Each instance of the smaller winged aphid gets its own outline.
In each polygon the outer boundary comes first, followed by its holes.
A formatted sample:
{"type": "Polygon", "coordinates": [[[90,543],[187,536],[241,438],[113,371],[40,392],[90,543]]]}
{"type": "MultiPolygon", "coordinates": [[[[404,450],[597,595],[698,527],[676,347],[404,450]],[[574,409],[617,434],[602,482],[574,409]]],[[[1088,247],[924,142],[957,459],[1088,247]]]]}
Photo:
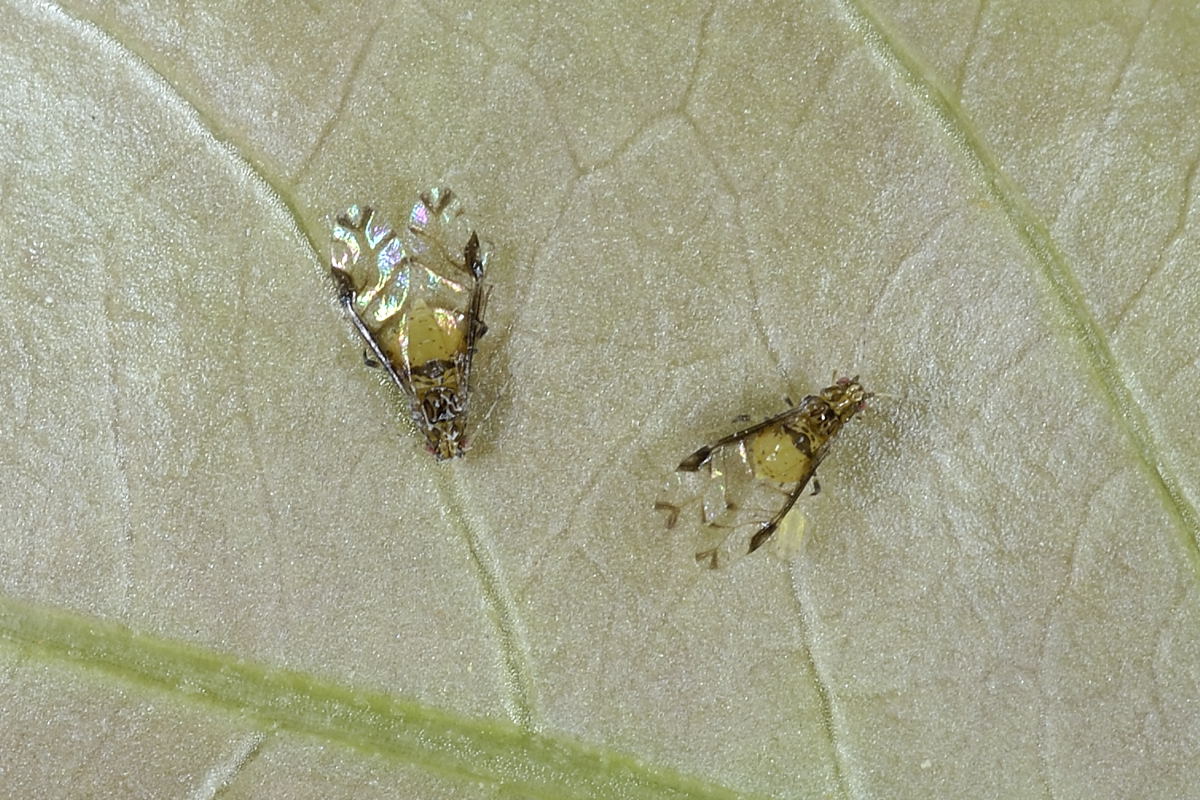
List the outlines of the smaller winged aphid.
{"type": "Polygon", "coordinates": [[[352,324],[367,346],[368,362],[382,367],[408,400],[412,422],[425,439],[427,448],[439,461],[460,456],[467,450],[466,422],[472,364],[479,338],[486,332],[483,316],[489,291],[483,281],[491,250],[466,219],[458,198],[448,187],[435,187],[423,192],[413,207],[405,228],[397,232],[370,207],[354,205],[336,219],[332,234],[330,268],[340,290],[340,300],[352,324]]]}
{"type": "Polygon", "coordinates": [[[864,390],[857,377],[840,379],[785,412],[724,437],[695,451],[681,462],[654,508],[666,512],[666,526],[673,529],[682,524],[700,529],[695,555],[697,562],[710,568],[719,568],[762,546],[773,534],[811,481],[814,495],[820,489],[814,474],[842,426],[863,408],[872,395],[864,390]]]}

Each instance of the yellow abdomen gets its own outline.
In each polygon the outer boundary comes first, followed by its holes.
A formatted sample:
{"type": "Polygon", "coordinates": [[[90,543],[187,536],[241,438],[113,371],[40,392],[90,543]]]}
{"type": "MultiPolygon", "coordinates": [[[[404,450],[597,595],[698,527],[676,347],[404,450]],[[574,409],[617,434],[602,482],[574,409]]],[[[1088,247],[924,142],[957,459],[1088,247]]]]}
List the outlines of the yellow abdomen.
{"type": "Polygon", "coordinates": [[[456,313],[446,309],[436,308],[422,302],[415,304],[407,319],[407,362],[413,368],[434,360],[451,361],[458,354],[465,351],[465,335],[467,327],[464,320],[456,313]]]}
{"type": "Polygon", "coordinates": [[[466,350],[465,338],[467,326],[461,316],[450,310],[434,307],[419,300],[407,314],[394,316],[381,325],[374,327],[372,331],[389,361],[398,372],[405,373],[435,361],[454,362],[456,356],[466,350]]]}
{"type": "Polygon", "coordinates": [[[811,473],[811,458],[797,446],[792,434],[782,425],[775,425],[756,434],[748,445],[750,464],[755,476],[782,483],[788,483],[803,480],[811,473]]]}

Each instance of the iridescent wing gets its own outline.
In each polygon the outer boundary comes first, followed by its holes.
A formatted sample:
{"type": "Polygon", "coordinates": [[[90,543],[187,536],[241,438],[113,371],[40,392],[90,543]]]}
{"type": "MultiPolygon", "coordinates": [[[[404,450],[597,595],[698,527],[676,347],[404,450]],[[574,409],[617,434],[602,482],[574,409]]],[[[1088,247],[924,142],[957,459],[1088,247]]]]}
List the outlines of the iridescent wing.
{"type": "Polygon", "coordinates": [[[408,398],[412,423],[426,438],[427,447],[439,460],[459,456],[466,450],[465,420],[468,407],[470,372],[478,338],[487,330],[482,319],[488,293],[482,282],[490,252],[466,219],[454,193],[443,187],[424,192],[412,210],[406,228],[399,233],[367,206],[354,206],[337,218],[333,231],[331,270],[341,289],[341,301],[353,324],[374,357],[408,398]]]}

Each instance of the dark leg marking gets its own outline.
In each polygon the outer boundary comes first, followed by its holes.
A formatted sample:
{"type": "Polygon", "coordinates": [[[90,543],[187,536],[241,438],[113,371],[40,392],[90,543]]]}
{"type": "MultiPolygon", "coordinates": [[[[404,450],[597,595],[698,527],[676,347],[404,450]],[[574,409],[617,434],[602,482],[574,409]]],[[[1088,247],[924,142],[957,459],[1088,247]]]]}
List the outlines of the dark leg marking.
{"type": "Polygon", "coordinates": [[[683,460],[677,468],[677,471],[684,471],[695,472],[706,462],[711,455],[713,450],[709,445],[701,448],[683,460]]]}
{"type": "Polygon", "coordinates": [[[669,529],[674,528],[677,522],[680,511],[680,507],[661,501],[656,501],[654,505],[654,509],[660,511],[666,511],[668,515],[667,517],[666,526],[669,529]]]}
{"type": "Polygon", "coordinates": [[[771,536],[775,532],[778,522],[772,521],[757,532],[752,538],[747,552],[752,553],[764,544],[771,536]]]}
{"type": "Polygon", "coordinates": [[[483,265],[479,257],[480,243],[476,232],[472,231],[471,235],[464,249],[464,263],[467,268],[477,280],[481,278],[483,273],[483,265]]]}

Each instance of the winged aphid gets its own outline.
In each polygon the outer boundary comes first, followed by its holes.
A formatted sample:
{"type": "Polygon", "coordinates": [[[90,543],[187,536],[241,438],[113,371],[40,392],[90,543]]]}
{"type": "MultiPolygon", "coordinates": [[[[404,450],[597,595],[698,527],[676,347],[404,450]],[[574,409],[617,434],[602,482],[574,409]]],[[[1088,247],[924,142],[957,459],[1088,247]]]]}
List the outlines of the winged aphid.
{"type": "Polygon", "coordinates": [[[489,290],[483,281],[492,250],[470,224],[456,195],[448,187],[435,187],[423,192],[412,208],[406,227],[398,232],[371,207],[355,205],[337,217],[332,234],[330,266],[347,316],[367,347],[366,360],[382,367],[407,399],[413,426],[423,435],[428,450],[439,460],[460,457],[468,447],[466,428],[472,367],[478,340],[488,330],[483,320],[489,290]]]}

